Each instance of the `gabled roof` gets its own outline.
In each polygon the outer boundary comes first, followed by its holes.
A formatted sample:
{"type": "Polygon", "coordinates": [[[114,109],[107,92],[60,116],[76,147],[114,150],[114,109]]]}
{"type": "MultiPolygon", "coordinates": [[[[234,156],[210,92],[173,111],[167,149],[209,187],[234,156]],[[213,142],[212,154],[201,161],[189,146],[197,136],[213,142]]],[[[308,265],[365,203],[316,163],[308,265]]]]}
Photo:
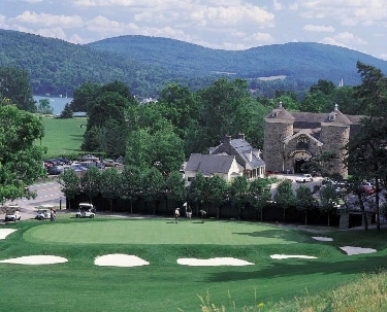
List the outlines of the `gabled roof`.
{"type": "Polygon", "coordinates": [[[199,172],[205,175],[212,175],[217,173],[224,174],[228,174],[230,170],[235,157],[227,155],[226,156],[222,155],[193,154],[192,153],[186,165],[185,171],[199,172]]]}
{"type": "Polygon", "coordinates": [[[311,131],[308,129],[302,129],[297,133],[289,136],[285,138],[282,142],[287,144],[288,143],[292,140],[302,135],[304,135],[306,136],[317,144],[317,146],[322,146],[323,144],[323,143],[315,138],[311,135],[311,131]]]}
{"type": "Polygon", "coordinates": [[[245,169],[251,170],[257,168],[264,166],[265,162],[259,157],[260,151],[256,149],[253,149],[251,145],[244,139],[233,139],[229,141],[226,141],[215,148],[210,150],[212,155],[234,155],[239,165],[240,165],[245,169]]]}

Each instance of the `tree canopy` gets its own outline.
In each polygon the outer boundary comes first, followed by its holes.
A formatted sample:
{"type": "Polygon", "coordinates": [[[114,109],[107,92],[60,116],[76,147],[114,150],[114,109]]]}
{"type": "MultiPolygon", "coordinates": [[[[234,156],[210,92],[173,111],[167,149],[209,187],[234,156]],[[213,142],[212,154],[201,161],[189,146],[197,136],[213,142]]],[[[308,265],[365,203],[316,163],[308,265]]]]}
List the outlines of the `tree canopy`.
{"type": "Polygon", "coordinates": [[[23,197],[29,198],[34,196],[34,192],[30,191],[29,187],[41,177],[45,176],[45,171],[42,165],[43,156],[45,149],[39,145],[40,140],[44,134],[43,126],[39,118],[28,112],[19,109],[9,100],[3,98],[0,101],[0,203],[4,204],[5,201],[23,197]]]}

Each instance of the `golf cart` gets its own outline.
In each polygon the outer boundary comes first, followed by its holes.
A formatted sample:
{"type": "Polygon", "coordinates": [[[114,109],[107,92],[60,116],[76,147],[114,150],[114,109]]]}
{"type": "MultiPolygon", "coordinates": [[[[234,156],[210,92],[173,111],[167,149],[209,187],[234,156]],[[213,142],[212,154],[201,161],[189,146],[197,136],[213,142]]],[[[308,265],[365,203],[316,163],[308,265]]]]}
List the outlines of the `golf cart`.
{"type": "Polygon", "coordinates": [[[39,220],[50,219],[51,217],[51,210],[55,208],[54,207],[53,205],[42,205],[35,208],[36,210],[36,214],[35,219],[39,220]]]}
{"type": "Polygon", "coordinates": [[[96,209],[91,203],[80,203],[78,207],[78,210],[75,215],[76,218],[93,218],[95,217],[96,209]]]}

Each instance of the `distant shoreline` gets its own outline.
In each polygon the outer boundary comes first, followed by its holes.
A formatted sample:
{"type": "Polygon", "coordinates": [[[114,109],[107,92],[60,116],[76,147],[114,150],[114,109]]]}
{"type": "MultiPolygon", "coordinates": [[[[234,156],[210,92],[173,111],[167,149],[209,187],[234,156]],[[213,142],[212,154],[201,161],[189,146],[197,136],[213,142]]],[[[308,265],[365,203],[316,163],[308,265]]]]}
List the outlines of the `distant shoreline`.
{"type": "Polygon", "coordinates": [[[53,109],[53,114],[58,115],[62,112],[66,104],[71,102],[73,99],[74,98],[59,97],[47,96],[37,95],[33,95],[33,99],[38,103],[40,99],[46,99],[50,100],[50,104],[53,109]]]}

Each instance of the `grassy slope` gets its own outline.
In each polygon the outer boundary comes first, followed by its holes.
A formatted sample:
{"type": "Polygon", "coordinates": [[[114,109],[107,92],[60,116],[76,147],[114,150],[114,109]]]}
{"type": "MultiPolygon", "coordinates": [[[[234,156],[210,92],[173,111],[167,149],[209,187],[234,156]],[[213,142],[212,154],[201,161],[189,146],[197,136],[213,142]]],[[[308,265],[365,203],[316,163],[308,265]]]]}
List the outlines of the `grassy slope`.
{"type": "Polygon", "coordinates": [[[80,147],[83,141],[83,135],[85,130],[85,126],[81,128],[81,125],[86,125],[87,119],[79,117],[75,118],[67,119],[57,119],[50,117],[44,117],[43,122],[45,129],[45,136],[42,141],[42,146],[47,147],[47,153],[46,158],[55,157],[62,155],[68,155],[81,152],[80,147]]]}
{"type": "Polygon", "coordinates": [[[280,228],[235,222],[231,229],[226,226],[222,234],[222,222],[213,221],[195,225],[197,235],[193,235],[187,223],[172,224],[165,220],[72,220],[59,218],[57,224],[44,224],[29,220],[13,226],[21,229],[0,243],[0,259],[33,254],[51,254],[69,258],[69,263],[49,266],[28,266],[0,264],[1,304],[4,311],[114,311],[177,311],[178,307],[186,311],[200,311],[200,302],[197,295],[205,296],[206,292],[210,293],[212,302],[218,306],[227,303],[228,291],[238,307],[254,304],[254,292],[258,293],[256,301],[265,303],[268,308],[271,303],[304,295],[306,290],[312,295],[352,280],[363,272],[372,271],[385,266],[386,233],[364,232],[351,231],[350,235],[343,232],[331,233],[336,241],[326,243],[312,240],[309,233],[296,233],[290,230],[281,232],[280,228]],[[176,259],[183,257],[211,258],[220,256],[235,257],[256,263],[252,266],[240,267],[187,267],[176,265],[176,259]],[[97,267],[92,264],[95,256],[109,253],[123,253],[136,255],[150,262],[149,266],[133,268],[119,268],[97,267]],[[367,247],[371,245],[381,251],[375,254],[349,257],[340,252],[336,247],[349,244],[355,236],[357,246],[367,247]],[[230,235],[229,230],[247,235],[238,235],[239,239],[246,239],[245,244],[240,240],[238,245],[198,245],[197,238],[200,242],[203,237],[220,237],[230,235]],[[92,231],[94,240],[82,243],[53,243],[50,235],[69,237],[82,239],[86,229],[92,231]],[[274,253],[317,255],[318,260],[271,260],[270,255],[274,253]],[[138,243],[132,244],[126,240],[113,242],[100,243],[99,239],[104,236],[113,237],[112,228],[119,232],[124,228],[127,236],[138,243]],[[286,238],[300,243],[284,244],[286,238]],[[265,244],[274,237],[279,243],[265,244]],[[184,235],[181,228],[189,230],[190,235],[184,235]],[[143,236],[145,245],[138,242],[143,236]],[[167,236],[171,239],[170,243],[164,240],[167,236]],[[252,237],[257,241],[251,244],[252,237]],[[149,239],[154,240],[152,245],[149,239]]]}

